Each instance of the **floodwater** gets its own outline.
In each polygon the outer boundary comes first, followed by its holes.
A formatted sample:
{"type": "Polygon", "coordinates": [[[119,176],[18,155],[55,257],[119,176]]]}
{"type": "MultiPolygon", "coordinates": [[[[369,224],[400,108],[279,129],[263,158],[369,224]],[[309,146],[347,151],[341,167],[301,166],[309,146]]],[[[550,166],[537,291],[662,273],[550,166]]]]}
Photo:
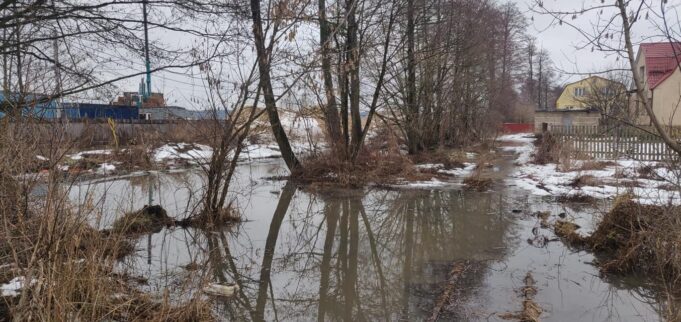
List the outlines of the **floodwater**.
{"type": "MultiPolygon", "coordinates": [[[[618,280],[601,278],[590,254],[572,250],[556,239],[551,229],[541,228],[539,219],[531,214],[537,211],[551,211],[551,222],[562,212],[588,227],[598,209],[561,206],[548,199],[536,198],[501,181],[492,192],[482,193],[462,190],[460,186],[436,190],[389,190],[375,189],[308,192],[290,183],[262,179],[286,173],[279,162],[240,165],[233,201],[246,220],[242,224],[216,231],[174,228],[143,236],[136,242],[137,252],[121,262],[119,269],[148,280],[141,288],[181,300],[194,294],[207,282],[236,283],[242,288],[233,299],[213,299],[218,316],[229,321],[502,321],[499,315],[521,310],[523,301],[519,291],[528,272],[532,274],[538,290],[535,300],[543,310],[542,321],[659,321],[658,306],[644,282],[636,279],[618,280]]],[[[94,224],[104,229],[122,212],[138,209],[149,202],[161,205],[179,220],[198,206],[202,183],[200,172],[194,170],[174,173],[161,173],[79,183],[71,192],[71,199],[85,208],[98,209],[102,215],[92,219],[94,224]]]]}

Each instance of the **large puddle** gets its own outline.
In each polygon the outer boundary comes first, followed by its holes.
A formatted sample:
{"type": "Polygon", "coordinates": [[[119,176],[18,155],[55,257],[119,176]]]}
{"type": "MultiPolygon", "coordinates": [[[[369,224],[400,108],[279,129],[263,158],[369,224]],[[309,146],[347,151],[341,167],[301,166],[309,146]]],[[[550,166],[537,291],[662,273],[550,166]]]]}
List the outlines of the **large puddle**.
{"type": "MultiPolygon", "coordinates": [[[[440,190],[340,190],[311,193],[285,182],[272,182],[261,178],[285,173],[278,162],[243,165],[239,167],[234,201],[247,221],[237,226],[210,232],[191,229],[167,229],[138,239],[136,253],[121,262],[120,269],[149,281],[141,287],[177,299],[186,298],[198,290],[197,284],[211,282],[236,283],[242,287],[236,297],[228,300],[214,300],[216,311],[226,320],[309,321],[335,320],[354,321],[418,321],[422,320],[461,321],[497,321],[500,314],[518,311],[523,306],[519,291],[527,273],[531,271],[539,291],[534,300],[543,308],[542,321],[660,321],[657,304],[641,281],[605,280],[601,278],[590,254],[572,251],[559,241],[551,241],[555,236],[551,229],[542,228],[539,219],[531,214],[537,211],[551,211],[553,221],[560,212],[588,224],[594,216],[595,209],[567,208],[547,200],[529,196],[521,190],[499,184],[493,192],[479,193],[455,188],[440,190]],[[464,267],[462,274],[456,278],[449,272],[464,267]]],[[[141,208],[151,200],[167,209],[170,215],[180,219],[198,206],[202,183],[200,172],[186,171],[175,173],[156,173],[104,181],[81,182],[71,190],[71,199],[85,208],[100,210],[93,223],[104,229],[122,212],[141,208]]]]}

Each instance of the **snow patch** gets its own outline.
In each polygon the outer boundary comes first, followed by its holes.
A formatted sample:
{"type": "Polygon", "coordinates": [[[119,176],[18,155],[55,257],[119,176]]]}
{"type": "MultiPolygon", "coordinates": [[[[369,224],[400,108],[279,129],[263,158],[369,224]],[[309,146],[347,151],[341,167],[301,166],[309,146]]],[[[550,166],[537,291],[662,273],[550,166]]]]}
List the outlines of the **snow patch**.
{"type": "Polygon", "coordinates": [[[266,145],[254,144],[256,145],[251,145],[244,148],[239,156],[239,160],[261,159],[270,158],[274,158],[281,157],[281,153],[277,145],[266,145]]]}
{"type": "Polygon", "coordinates": [[[20,295],[21,290],[23,287],[26,279],[22,276],[18,276],[20,277],[16,277],[7,283],[0,285],[0,294],[4,297],[15,297],[20,295]]]}
{"type": "Polygon", "coordinates": [[[162,162],[170,160],[183,160],[195,163],[207,162],[212,156],[213,151],[210,147],[200,144],[174,143],[172,144],[167,144],[155,150],[153,154],[153,159],[157,162],[162,162]]]}
{"type": "Polygon", "coordinates": [[[434,178],[428,181],[420,181],[408,182],[404,184],[398,185],[393,186],[395,187],[402,188],[425,189],[440,188],[453,185],[452,183],[438,180],[434,178]]]}
{"type": "Polygon", "coordinates": [[[104,174],[108,174],[115,171],[116,170],[116,166],[112,164],[108,163],[102,163],[97,170],[97,173],[104,174]]]}
{"type": "MultiPolygon", "coordinates": [[[[515,153],[517,167],[507,180],[507,183],[528,190],[531,194],[541,196],[558,196],[585,195],[600,199],[608,199],[627,192],[634,193],[636,201],[646,204],[681,204],[681,196],[678,191],[665,190],[659,187],[664,184],[681,184],[681,173],[657,162],[626,159],[616,160],[596,160],[602,162],[610,161],[611,165],[597,170],[584,170],[562,171],[554,164],[539,165],[530,163],[534,150],[533,142],[536,139],[525,134],[512,134],[499,137],[498,141],[521,143],[518,145],[501,147],[502,151],[515,153]],[[574,181],[583,176],[588,176],[596,179],[594,185],[573,186],[574,181]],[[639,177],[638,169],[646,166],[653,167],[652,179],[639,177]]],[[[587,161],[575,161],[575,168],[579,168],[587,161]]]]}
{"type": "Polygon", "coordinates": [[[73,160],[80,160],[82,159],[84,155],[110,155],[113,151],[109,149],[102,149],[100,150],[95,150],[83,151],[70,155],[68,155],[69,158],[73,160]]]}
{"type": "Polygon", "coordinates": [[[521,133],[517,133],[519,134],[511,134],[503,135],[497,138],[497,141],[507,142],[526,143],[531,143],[535,141],[536,139],[533,134],[521,133]]]}
{"type": "Polygon", "coordinates": [[[438,173],[446,174],[448,175],[460,177],[467,176],[474,171],[477,165],[474,163],[464,163],[464,167],[463,168],[459,168],[447,170],[439,170],[438,173]]]}

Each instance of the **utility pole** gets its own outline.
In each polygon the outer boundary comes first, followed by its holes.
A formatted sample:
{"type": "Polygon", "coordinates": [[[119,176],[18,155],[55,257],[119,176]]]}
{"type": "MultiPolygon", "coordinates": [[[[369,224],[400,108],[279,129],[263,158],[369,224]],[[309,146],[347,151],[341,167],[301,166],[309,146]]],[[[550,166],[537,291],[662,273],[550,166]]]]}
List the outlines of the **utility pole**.
{"type": "Polygon", "coordinates": [[[7,37],[7,30],[3,28],[3,47],[4,45],[2,57],[3,61],[2,60],[3,68],[3,89],[5,100],[8,100],[10,93],[9,94],[10,89],[9,84],[10,84],[9,75],[9,69],[10,67],[8,63],[7,51],[8,45],[10,40],[7,37]]]}
{"type": "MultiPolygon", "coordinates": [[[[19,16],[15,27],[16,45],[17,76],[18,86],[20,104],[18,105],[23,105],[23,97],[24,91],[22,70],[21,43],[21,25],[19,22],[19,16]]],[[[15,15],[18,11],[16,2],[15,1],[14,5],[14,9],[15,15]]]]}
{"type": "Polygon", "coordinates": [[[146,91],[144,92],[143,99],[146,100],[151,94],[151,73],[149,53],[149,46],[148,29],[147,6],[147,0],[144,0],[142,4],[143,4],[143,18],[145,46],[144,50],[145,50],[146,79],[146,91]]]}
{"type": "MultiPolygon", "coordinates": [[[[60,69],[59,58],[59,52],[58,33],[55,27],[53,44],[54,58],[54,69],[56,81],[55,95],[57,95],[55,112],[57,118],[61,118],[63,117],[61,109],[62,89],[60,69]]],[[[53,9],[56,13],[56,6],[54,0],[52,2],[53,9]]]]}
{"type": "Polygon", "coordinates": [[[538,109],[541,110],[542,108],[542,101],[541,103],[542,98],[541,94],[543,77],[542,77],[543,57],[540,52],[539,57],[539,61],[538,82],[538,86],[537,91],[538,99],[537,103],[538,105],[538,109]]]}

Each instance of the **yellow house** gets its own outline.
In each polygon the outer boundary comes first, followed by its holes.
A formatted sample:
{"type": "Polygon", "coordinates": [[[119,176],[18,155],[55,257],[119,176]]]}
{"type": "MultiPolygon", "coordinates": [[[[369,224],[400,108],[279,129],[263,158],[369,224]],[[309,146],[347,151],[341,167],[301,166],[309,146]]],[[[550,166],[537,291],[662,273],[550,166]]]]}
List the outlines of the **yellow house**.
{"type": "Polygon", "coordinates": [[[626,94],[626,87],[621,83],[597,76],[591,76],[589,77],[566,85],[563,91],[556,101],[556,110],[589,110],[598,109],[600,105],[613,100],[626,94]]]}

